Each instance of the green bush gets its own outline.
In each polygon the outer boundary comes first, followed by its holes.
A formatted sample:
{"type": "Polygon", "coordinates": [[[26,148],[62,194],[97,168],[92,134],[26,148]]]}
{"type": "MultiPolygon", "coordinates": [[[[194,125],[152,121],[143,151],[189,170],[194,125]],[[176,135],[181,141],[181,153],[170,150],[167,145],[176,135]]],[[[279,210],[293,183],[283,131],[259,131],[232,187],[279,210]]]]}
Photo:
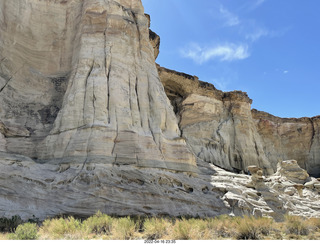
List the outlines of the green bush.
{"type": "Polygon", "coordinates": [[[70,217],[66,219],[62,218],[45,220],[41,229],[40,230],[45,239],[82,239],[84,232],[82,228],[82,226],[81,221],[74,218],[74,217],[70,217]]]}
{"type": "Polygon", "coordinates": [[[19,225],[16,229],[15,233],[13,233],[9,235],[9,239],[14,240],[36,240],[38,236],[37,231],[38,233],[38,228],[36,224],[34,223],[24,223],[26,224],[19,225]]]}
{"type": "Polygon", "coordinates": [[[123,218],[115,219],[112,223],[112,239],[117,240],[130,240],[134,238],[134,236],[136,229],[136,225],[134,221],[129,217],[125,217],[127,218],[123,218]]]}
{"type": "Polygon", "coordinates": [[[110,216],[103,214],[99,211],[93,216],[89,218],[82,223],[84,230],[86,230],[87,233],[104,234],[110,234],[112,226],[112,221],[114,220],[110,216]]]}

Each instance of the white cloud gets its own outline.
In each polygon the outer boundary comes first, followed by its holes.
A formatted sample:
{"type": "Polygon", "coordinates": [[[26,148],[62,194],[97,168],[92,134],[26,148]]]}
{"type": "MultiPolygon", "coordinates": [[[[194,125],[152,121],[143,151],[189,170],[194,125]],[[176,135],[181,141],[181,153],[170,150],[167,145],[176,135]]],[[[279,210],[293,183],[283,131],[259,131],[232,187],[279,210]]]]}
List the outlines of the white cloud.
{"type": "Polygon", "coordinates": [[[289,72],[290,71],[287,70],[283,71],[283,74],[288,74],[289,72]]]}
{"type": "Polygon", "coordinates": [[[265,29],[261,28],[252,33],[246,34],[245,38],[248,40],[252,40],[250,41],[254,42],[258,40],[262,37],[273,35],[273,33],[265,29]]]}
{"type": "Polygon", "coordinates": [[[249,7],[249,11],[255,10],[257,8],[265,2],[267,1],[265,0],[257,0],[249,7]]]}
{"type": "Polygon", "coordinates": [[[263,37],[267,37],[271,38],[280,37],[286,34],[291,28],[292,27],[288,27],[284,29],[280,30],[267,30],[266,28],[262,27],[253,27],[251,33],[249,30],[245,36],[245,39],[254,42],[258,41],[259,39],[263,37]]]}
{"type": "Polygon", "coordinates": [[[183,57],[190,58],[195,62],[199,64],[201,64],[206,62],[210,60],[214,60],[216,59],[222,61],[227,61],[242,60],[248,58],[250,55],[248,51],[248,46],[243,44],[238,45],[234,44],[223,44],[217,45],[210,47],[200,47],[200,45],[196,44],[192,44],[188,47],[181,51],[183,57]]]}
{"type": "Polygon", "coordinates": [[[238,16],[237,16],[229,11],[221,5],[219,11],[222,16],[222,17],[225,21],[225,25],[228,26],[235,26],[240,24],[240,20],[239,20],[238,16]]]}

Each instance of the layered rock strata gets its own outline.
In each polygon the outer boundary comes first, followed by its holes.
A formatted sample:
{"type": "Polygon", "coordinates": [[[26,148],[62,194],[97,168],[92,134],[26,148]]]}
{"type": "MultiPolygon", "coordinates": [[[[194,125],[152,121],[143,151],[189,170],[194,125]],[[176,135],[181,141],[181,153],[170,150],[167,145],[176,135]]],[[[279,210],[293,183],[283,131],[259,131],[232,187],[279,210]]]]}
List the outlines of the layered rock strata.
{"type": "Polygon", "coordinates": [[[291,158],[296,160],[302,168],[307,170],[309,174],[316,177],[320,177],[320,116],[311,118],[280,118],[267,113],[254,110],[252,110],[252,116],[259,134],[263,142],[263,149],[270,162],[276,162],[291,158]]]}
{"type": "Polygon", "coordinates": [[[183,136],[194,153],[206,162],[214,164],[225,169],[237,172],[245,171],[248,166],[253,164],[263,168],[264,172],[271,173],[276,172],[278,162],[287,159],[296,159],[301,167],[307,170],[309,174],[315,177],[320,177],[320,117],[294,119],[280,118],[251,108],[251,102],[246,93],[237,91],[231,92],[223,92],[218,90],[211,84],[199,81],[197,77],[181,73],[158,66],[158,71],[166,92],[175,110],[183,136]]]}
{"type": "Polygon", "coordinates": [[[149,41],[150,41],[152,46],[154,50],[154,56],[155,60],[156,60],[160,52],[160,36],[158,35],[150,29],[151,19],[150,15],[146,14],[144,15],[148,18],[149,35],[149,41]]]}
{"type": "Polygon", "coordinates": [[[80,217],[90,216],[99,210],[105,213],[120,216],[133,215],[156,216],[182,216],[207,217],[227,214],[240,216],[247,215],[272,217],[279,221],[283,219],[285,214],[292,214],[307,217],[320,217],[320,182],[314,178],[309,178],[300,190],[295,183],[280,175],[263,176],[258,179],[247,175],[228,172],[208,163],[198,160],[199,174],[176,172],[154,168],[138,168],[131,165],[123,165],[119,166],[102,163],[88,163],[79,174],[79,169],[83,167],[82,163],[59,164],[39,164],[25,156],[0,153],[0,179],[11,179],[9,180],[1,180],[0,211],[0,216],[10,218],[15,215],[19,215],[25,220],[32,218],[39,218],[40,220],[62,214],[73,215],[80,217]],[[254,180],[256,186],[251,186],[254,180]]]}
{"type": "Polygon", "coordinates": [[[196,171],[195,158],[188,150],[185,142],[180,136],[180,132],[172,108],[160,82],[154,62],[154,51],[149,42],[148,20],[145,16],[141,2],[136,0],[128,1],[123,0],[115,1],[90,0],[84,1],[54,1],[2,1],[0,22],[2,39],[1,74],[3,82],[0,97],[4,105],[1,111],[1,120],[6,127],[11,128],[14,134],[7,137],[5,144],[6,151],[26,155],[44,162],[49,160],[53,163],[60,163],[74,161],[86,163],[95,160],[118,164],[135,164],[145,167],[157,167],[185,171],[196,171]]]}
{"type": "Polygon", "coordinates": [[[179,122],[183,137],[186,138],[188,144],[196,156],[200,158],[206,162],[214,164],[225,169],[237,172],[243,171],[247,171],[247,167],[254,164],[264,169],[267,174],[272,174],[276,168],[272,166],[264,154],[262,142],[258,133],[251,115],[251,102],[246,93],[238,91],[225,93],[216,89],[212,84],[199,81],[197,77],[194,77],[160,67],[158,67],[160,78],[165,88],[165,90],[175,109],[179,122]]]}

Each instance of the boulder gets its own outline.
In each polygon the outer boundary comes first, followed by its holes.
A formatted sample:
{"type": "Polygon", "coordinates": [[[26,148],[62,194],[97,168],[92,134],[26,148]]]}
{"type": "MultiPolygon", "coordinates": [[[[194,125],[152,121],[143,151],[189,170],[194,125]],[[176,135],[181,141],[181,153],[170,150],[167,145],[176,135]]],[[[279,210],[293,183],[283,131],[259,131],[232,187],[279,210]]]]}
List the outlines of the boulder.
{"type": "Polygon", "coordinates": [[[282,177],[284,177],[290,181],[294,182],[295,183],[302,184],[306,183],[306,182],[309,177],[309,175],[306,170],[302,169],[298,164],[296,160],[286,160],[288,161],[283,161],[278,163],[278,165],[276,175],[278,175],[282,177]]]}

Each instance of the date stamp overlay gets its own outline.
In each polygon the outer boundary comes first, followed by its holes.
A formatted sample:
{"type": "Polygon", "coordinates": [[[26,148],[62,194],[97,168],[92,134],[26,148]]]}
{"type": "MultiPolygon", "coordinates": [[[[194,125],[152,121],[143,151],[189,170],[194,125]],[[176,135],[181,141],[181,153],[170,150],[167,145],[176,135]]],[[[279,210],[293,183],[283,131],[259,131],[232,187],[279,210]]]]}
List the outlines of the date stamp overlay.
{"type": "Polygon", "coordinates": [[[178,242],[175,240],[144,240],[144,243],[147,244],[175,244],[178,242]]]}

